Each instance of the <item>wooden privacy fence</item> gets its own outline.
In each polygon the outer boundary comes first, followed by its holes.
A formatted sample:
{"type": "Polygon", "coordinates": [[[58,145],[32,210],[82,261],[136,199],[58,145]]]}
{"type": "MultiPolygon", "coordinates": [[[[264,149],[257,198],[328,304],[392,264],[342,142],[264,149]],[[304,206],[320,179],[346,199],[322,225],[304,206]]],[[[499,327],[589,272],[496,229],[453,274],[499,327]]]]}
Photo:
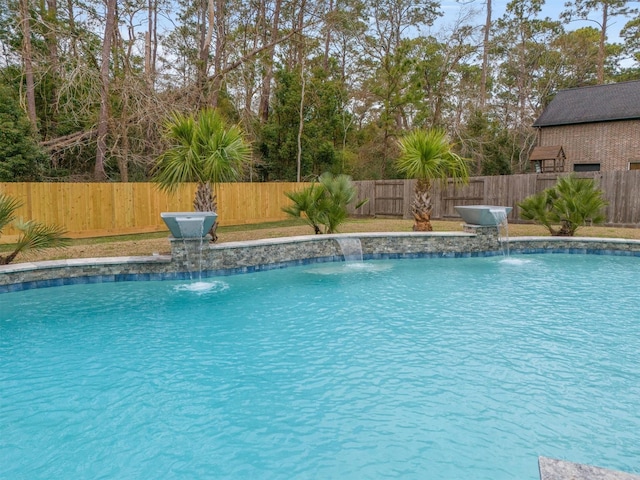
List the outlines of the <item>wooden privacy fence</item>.
{"type": "MultiPolygon", "coordinates": [[[[155,183],[0,183],[0,192],[24,202],[17,212],[18,218],[31,219],[63,227],[71,237],[88,237],[160,231],[167,231],[159,213],[166,211],[193,211],[192,203],[196,188],[195,184],[185,184],[174,194],[170,195],[160,191],[155,183]]],[[[433,185],[433,219],[459,218],[454,206],[480,204],[513,206],[509,221],[517,222],[519,218],[517,203],[530,195],[555,185],[557,174],[530,174],[525,175],[473,177],[466,186],[457,186],[450,182],[433,185]]],[[[303,189],[308,183],[284,183],[224,183],[216,186],[220,225],[239,225],[282,220],[288,217],[281,209],[290,203],[284,192],[303,189]]],[[[602,172],[580,173],[583,178],[595,178],[609,204],[605,211],[608,225],[640,227],[640,171],[602,172]]],[[[410,219],[409,212],[415,181],[411,180],[355,181],[359,191],[359,199],[369,198],[369,203],[349,213],[364,216],[397,216],[410,219]]],[[[17,231],[9,226],[1,233],[0,242],[13,242],[17,237],[17,231]]]]}
{"type": "MultiPolygon", "coordinates": [[[[48,224],[58,225],[67,230],[69,236],[77,238],[160,231],[168,230],[160,217],[160,212],[179,211],[193,211],[192,204],[197,184],[185,184],[174,194],[167,194],[159,190],[155,183],[0,183],[0,192],[24,202],[17,212],[17,217],[26,220],[32,219],[48,224]]],[[[216,185],[220,225],[238,225],[283,220],[288,217],[281,208],[290,203],[284,192],[302,189],[309,184],[284,183],[228,183],[216,185]]],[[[11,242],[16,240],[18,232],[11,226],[2,231],[1,242],[11,242]]]]}
{"type": "MultiPolygon", "coordinates": [[[[528,174],[524,175],[474,177],[464,186],[456,185],[451,181],[441,184],[433,184],[432,195],[433,210],[432,219],[447,219],[460,218],[454,207],[458,205],[472,205],[477,204],[509,206],[514,207],[508,218],[510,222],[520,222],[517,204],[527,197],[555,185],[559,174],[528,174]]],[[[640,171],[617,171],[613,172],[591,172],[578,174],[582,178],[594,178],[603,192],[608,204],[605,211],[607,225],[620,226],[640,227],[640,171]]],[[[366,216],[392,216],[411,218],[409,210],[415,184],[415,180],[387,180],[383,181],[356,181],[361,198],[368,198],[369,202],[359,209],[350,211],[354,214],[366,216]]]]}

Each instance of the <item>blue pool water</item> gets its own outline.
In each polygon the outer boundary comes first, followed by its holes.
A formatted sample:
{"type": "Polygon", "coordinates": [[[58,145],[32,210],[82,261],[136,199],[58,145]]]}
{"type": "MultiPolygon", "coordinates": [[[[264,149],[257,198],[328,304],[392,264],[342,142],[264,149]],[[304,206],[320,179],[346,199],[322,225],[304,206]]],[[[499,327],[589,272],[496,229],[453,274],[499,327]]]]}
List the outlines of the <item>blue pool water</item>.
{"type": "Polygon", "coordinates": [[[541,455],[640,473],[640,310],[637,287],[640,276],[640,259],[605,256],[533,255],[511,258],[430,259],[368,262],[362,265],[323,264],[221,278],[199,283],[145,282],[80,285],[0,295],[0,478],[23,479],[81,478],[367,479],[538,479],[537,457],[541,455]]]}

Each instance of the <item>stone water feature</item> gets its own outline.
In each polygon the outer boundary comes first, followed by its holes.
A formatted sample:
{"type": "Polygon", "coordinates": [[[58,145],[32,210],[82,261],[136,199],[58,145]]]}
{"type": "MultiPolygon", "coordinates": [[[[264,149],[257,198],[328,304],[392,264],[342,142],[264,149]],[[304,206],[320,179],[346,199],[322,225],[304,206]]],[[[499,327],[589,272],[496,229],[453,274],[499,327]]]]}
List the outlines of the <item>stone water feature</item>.
{"type": "Polygon", "coordinates": [[[169,229],[173,238],[172,241],[172,251],[175,258],[189,273],[192,280],[193,272],[198,272],[198,278],[200,278],[202,270],[202,263],[204,240],[217,219],[217,213],[213,212],[162,212],[161,217],[169,229]],[[176,247],[180,242],[182,245],[182,249],[176,247]]]}
{"type": "Polygon", "coordinates": [[[173,237],[177,239],[193,238],[202,239],[214,224],[217,218],[217,213],[213,212],[162,212],[161,217],[169,229],[173,237]]]}
{"type": "Polygon", "coordinates": [[[455,208],[465,222],[464,230],[475,233],[479,235],[486,234],[497,236],[499,246],[503,253],[509,255],[508,223],[507,218],[513,207],[486,205],[470,205],[468,206],[455,206],[455,208]]]}
{"type": "Polygon", "coordinates": [[[512,207],[485,205],[470,205],[468,206],[456,206],[454,207],[463,219],[467,225],[490,226],[499,226],[502,222],[506,220],[507,215],[511,212],[512,207]]]}

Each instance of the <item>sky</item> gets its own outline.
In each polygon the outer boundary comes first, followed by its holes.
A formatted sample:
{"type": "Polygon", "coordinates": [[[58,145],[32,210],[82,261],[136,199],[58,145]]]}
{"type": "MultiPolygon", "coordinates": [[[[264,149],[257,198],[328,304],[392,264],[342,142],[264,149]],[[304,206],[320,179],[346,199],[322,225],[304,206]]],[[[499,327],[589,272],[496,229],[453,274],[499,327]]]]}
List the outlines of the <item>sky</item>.
{"type": "MultiPolygon", "coordinates": [[[[438,23],[444,22],[443,24],[454,22],[462,6],[462,2],[457,2],[454,0],[441,0],[441,6],[444,16],[438,23]]],[[[554,20],[560,20],[560,14],[564,9],[565,0],[547,0],[542,8],[540,16],[542,18],[548,17],[554,20]]],[[[609,42],[621,42],[618,34],[628,20],[621,17],[611,18],[608,26],[609,34],[609,42]]],[[[492,16],[494,20],[500,17],[505,13],[506,7],[510,0],[492,0],[492,16]]],[[[568,30],[574,30],[586,26],[591,26],[599,29],[598,25],[592,22],[574,21],[564,27],[568,30]]],[[[465,0],[473,3],[480,12],[478,19],[479,24],[483,24],[485,16],[484,7],[484,0],[465,0]]],[[[601,20],[597,12],[591,15],[594,20],[601,20]]]]}

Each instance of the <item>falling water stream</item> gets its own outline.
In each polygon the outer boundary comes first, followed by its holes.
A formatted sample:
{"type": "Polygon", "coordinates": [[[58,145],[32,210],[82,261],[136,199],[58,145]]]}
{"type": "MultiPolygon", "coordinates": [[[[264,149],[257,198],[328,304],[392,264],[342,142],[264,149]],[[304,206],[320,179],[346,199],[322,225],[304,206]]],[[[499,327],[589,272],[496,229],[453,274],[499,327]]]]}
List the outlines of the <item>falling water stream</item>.
{"type": "Polygon", "coordinates": [[[335,238],[340,247],[344,258],[345,262],[362,262],[363,258],[361,242],[359,238],[347,237],[343,238],[335,238]]]}
{"type": "Polygon", "coordinates": [[[509,240],[508,223],[507,212],[506,208],[491,208],[490,212],[496,221],[496,226],[498,230],[498,237],[501,247],[503,255],[507,257],[509,256],[509,240]]]}
{"type": "Polygon", "coordinates": [[[191,260],[189,254],[189,250],[186,243],[186,238],[195,239],[199,239],[198,257],[197,261],[198,269],[198,275],[197,279],[201,281],[202,271],[202,256],[204,233],[204,217],[177,217],[176,220],[179,227],[187,260],[187,265],[190,280],[193,280],[193,271],[191,265],[191,260]]]}

